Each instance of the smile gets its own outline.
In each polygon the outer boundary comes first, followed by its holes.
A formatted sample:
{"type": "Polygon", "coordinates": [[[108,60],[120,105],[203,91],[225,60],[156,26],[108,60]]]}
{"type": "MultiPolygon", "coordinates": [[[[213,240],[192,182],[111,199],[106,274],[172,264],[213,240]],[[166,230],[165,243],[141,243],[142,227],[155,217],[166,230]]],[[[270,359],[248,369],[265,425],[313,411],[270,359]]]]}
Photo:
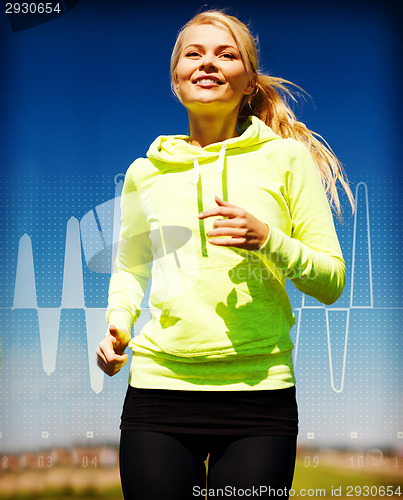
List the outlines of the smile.
{"type": "Polygon", "coordinates": [[[193,84],[199,85],[204,87],[217,86],[222,85],[222,82],[215,78],[211,78],[201,77],[192,82],[194,83],[193,84]]]}

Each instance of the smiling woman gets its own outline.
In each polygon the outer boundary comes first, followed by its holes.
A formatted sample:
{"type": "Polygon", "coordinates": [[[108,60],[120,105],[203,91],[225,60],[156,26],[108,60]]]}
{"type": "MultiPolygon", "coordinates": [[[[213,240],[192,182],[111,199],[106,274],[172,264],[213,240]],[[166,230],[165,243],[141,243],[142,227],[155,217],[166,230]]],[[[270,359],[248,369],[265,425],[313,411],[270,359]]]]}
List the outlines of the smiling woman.
{"type": "Polygon", "coordinates": [[[208,455],[207,492],[211,496],[231,485],[238,493],[259,489],[261,498],[287,498],[293,480],[298,422],[290,329],[296,321],[286,291],[287,278],[301,291],[328,305],[338,300],[345,285],[345,266],[326,193],[338,211],[337,179],[352,196],[336,156],[302,123],[298,121],[279,92],[287,92],[284,80],[259,74],[256,47],[252,36],[242,21],[217,11],[199,13],[180,31],[171,58],[172,88],[188,112],[190,135],[160,136],[152,143],[145,158],[136,159],[127,172],[121,202],[122,215],[119,249],[110,283],[107,316],[110,328],[97,350],[98,366],[109,375],[115,375],[127,361],[125,349],[129,344],[133,355],[121,426],[120,469],[125,500],[190,499],[207,485],[204,463],[208,455]],[[141,312],[141,302],[151,276],[150,307],[152,318],[132,340],[129,332],[141,312]],[[165,230],[174,227],[184,228],[193,236],[181,244],[179,234],[165,230]]]}
{"type": "MultiPolygon", "coordinates": [[[[227,29],[209,24],[191,25],[184,34],[183,46],[180,51],[173,78],[176,92],[182,103],[188,109],[191,134],[191,138],[199,134],[202,130],[206,130],[201,121],[207,121],[210,125],[208,130],[214,138],[215,142],[237,136],[236,126],[239,108],[243,96],[251,94],[255,87],[255,78],[250,78],[234,39],[227,29]],[[201,124],[201,131],[196,133],[195,127],[200,128],[197,124],[201,124]],[[214,129],[210,128],[214,120],[214,129]]],[[[212,141],[207,137],[199,143],[195,137],[192,143],[203,147],[212,141]]]]}

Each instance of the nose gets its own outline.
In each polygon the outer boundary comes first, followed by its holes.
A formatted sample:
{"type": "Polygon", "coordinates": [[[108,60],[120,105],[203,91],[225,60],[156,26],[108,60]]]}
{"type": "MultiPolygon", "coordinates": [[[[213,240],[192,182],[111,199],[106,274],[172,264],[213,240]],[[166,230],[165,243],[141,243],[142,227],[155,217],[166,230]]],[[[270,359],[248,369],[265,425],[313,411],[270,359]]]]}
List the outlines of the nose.
{"type": "Polygon", "coordinates": [[[217,67],[214,54],[210,53],[211,52],[206,52],[200,60],[200,69],[202,69],[207,70],[205,69],[215,70],[218,68],[217,67]]]}

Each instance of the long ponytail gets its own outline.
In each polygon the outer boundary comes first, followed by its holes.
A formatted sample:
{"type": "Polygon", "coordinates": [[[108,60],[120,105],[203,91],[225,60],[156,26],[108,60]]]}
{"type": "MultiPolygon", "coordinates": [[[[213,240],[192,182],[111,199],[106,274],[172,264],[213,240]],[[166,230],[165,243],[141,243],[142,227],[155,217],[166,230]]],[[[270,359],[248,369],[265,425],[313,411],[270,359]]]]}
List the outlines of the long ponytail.
{"type": "Polygon", "coordinates": [[[255,89],[251,95],[246,97],[241,105],[237,121],[241,123],[251,114],[256,116],[267,124],[276,133],[283,138],[292,138],[301,142],[308,148],[319,171],[326,194],[331,205],[336,211],[341,221],[341,210],[337,187],[337,180],[342,184],[354,213],[355,202],[343,166],[330,147],[320,135],[312,131],[303,123],[297,120],[288,102],[289,99],[296,101],[294,94],[289,87],[293,86],[300,90],[303,90],[291,82],[280,78],[266,75],[258,74],[255,89]]]}

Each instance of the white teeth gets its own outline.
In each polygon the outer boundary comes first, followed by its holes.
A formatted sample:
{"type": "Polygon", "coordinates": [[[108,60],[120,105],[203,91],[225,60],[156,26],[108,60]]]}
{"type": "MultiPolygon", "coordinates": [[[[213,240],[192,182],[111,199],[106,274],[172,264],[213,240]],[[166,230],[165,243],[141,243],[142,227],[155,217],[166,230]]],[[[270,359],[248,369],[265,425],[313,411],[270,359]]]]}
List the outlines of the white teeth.
{"type": "Polygon", "coordinates": [[[197,80],[196,83],[208,83],[206,84],[215,83],[220,83],[216,80],[210,79],[199,79],[201,80],[197,80]]]}

